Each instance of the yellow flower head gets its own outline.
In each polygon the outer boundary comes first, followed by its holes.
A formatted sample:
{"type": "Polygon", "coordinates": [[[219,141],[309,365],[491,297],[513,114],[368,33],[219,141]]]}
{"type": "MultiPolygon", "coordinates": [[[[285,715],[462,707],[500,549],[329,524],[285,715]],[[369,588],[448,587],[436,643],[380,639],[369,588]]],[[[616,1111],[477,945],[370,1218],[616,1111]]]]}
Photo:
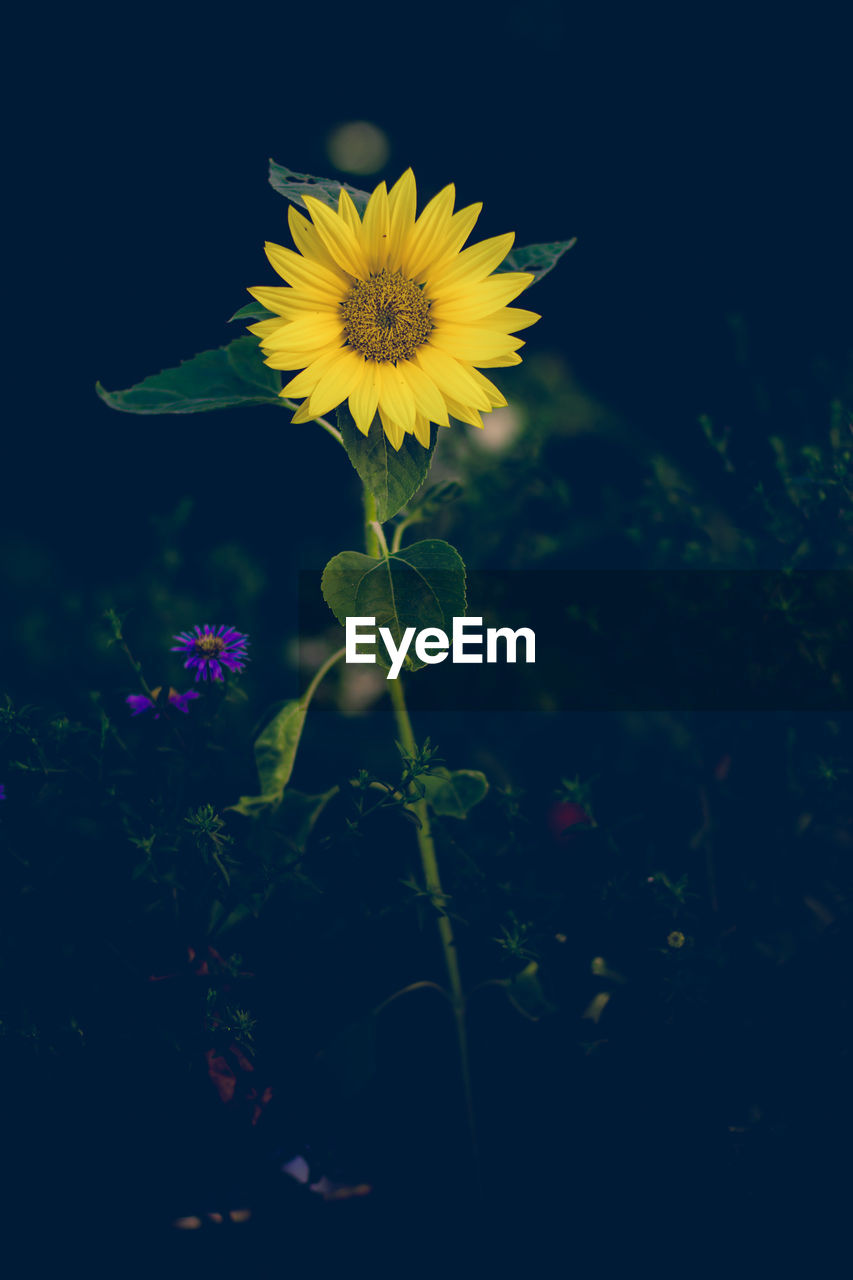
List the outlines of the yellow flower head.
{"type": "Polygon", "coordinates": [[[389,441],[398,450],[407,432],[428,447],[432,422],[449,427],[449,416],[482,428],[481,414],[507,402],[480,369],[518,365],[523,342],[511,333],[540,319],[535,313],[507,305],[535,278],[528,272],[493,273],[512,247],[512,232],[462,249],[483,207],[479,203],[453,213],[455,190],[451,184],[437,194],[416,219],[416,186],[412,170],[407,170],[389,192],[381,182],[361,218],[347,192],[341,189],[337,211],[311,196],[304,197],[311,221],[289,207],[289,225],[297,251],[267,243],[266,256],[287,287],[259,287],[248,290],[273,316],[249,327],[260,339],[267,365],[278,370],[302,370],[283,387],[281,396],[305,399],[292,418],[296,424],[326,414],[346,401],[358,429],[366,435],[377,411],[389,441]]]}

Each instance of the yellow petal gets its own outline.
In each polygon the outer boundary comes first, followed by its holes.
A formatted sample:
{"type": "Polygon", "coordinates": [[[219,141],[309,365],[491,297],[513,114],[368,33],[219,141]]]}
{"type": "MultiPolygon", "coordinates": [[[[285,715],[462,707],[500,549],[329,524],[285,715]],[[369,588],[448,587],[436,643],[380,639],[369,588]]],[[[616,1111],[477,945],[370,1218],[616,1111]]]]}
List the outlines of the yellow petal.
{"type": "Polygon", "coordinates": [[[314,197],[304,196],[303,198],[313,222],[323,242],[341,268],[352,276],[365,278],[369,275],[369,271],[366,258],[353,230],[342,217],[314,197]]]}
{"type": "Polygon", "coordinates": [[[508,272],[491,276],[477,284],[467,287],[461,286],[452,292],[448,289],[431,292],[428,281],[426,289],[432,301],[431,314],[435,320],[445,319],[457,322],[470,322],[503,308],[534,280],[533,274],[508,272]]]}
{"type": "Polygon", "coordinates": [[[477,326],[484,328],[493,328],[502,332],[507,332],[528,327],[538,321],[542,317],[537,313],[519,308],[505,307],[491,314],[478,319],[477,326]]]}
{"type": "Polygon", "coordinates": [[[390,217],[389,244],[387,268],[390,272],[400,269],[403,247],[413,227],[416,209],[416,186],[413,171],[409,167],[392,188],[388,197],[390,217]]]}
{"type": "Polygon", "coordinates": [[[265,349],[271,352],[282,350],[298,351],[322,347],[334,348],[342,345],[344,338],[343,326],[339,317],[332,315],[327,316],[302,316],[285,324],[265,339],[263,344],[265,349]]]}
{"type": "Polygon", "coordinates": [[[348,193],[342,186],[339,193],[338,210],[339,215],[354,232],[358,235],[361,225],[361,220],[355,205],[348,193]]]}
{"type": "Polygon", "coordinates": [[[300,352],[288,351],[267,352],[263,347],[265,358],[264,363],[271,368],[284,371],[305,368],[315,360],[328,353],[328,348],[324,347],[309,351],[300,352]]]}
{"type": "Polygon", "coordinates": [[[449,411],[452,416],[458,420],[481,429],[485,426],[479,413],[477,410],[471,408],[467,405],[448,397],[447,402],[449,411]]]}
{"type": "Polygon", "coordinates": [[[280,287],[270,286],[259,286],[246,289],[251,296],[268,310],[272,311],[277,315],[282,315],[289,310],[291,297],[295,290],[280,287]]]}
{"type": "Polygon", "coordinates": [[[461,283],[472,284],[481,281],[501,263],[510,250],[514,241],[514,233],[507,233],[503,235],[490,238],[461,251],[449,264],[429,277],[430,296],[444,290],[449,290],[461,283]]]}
{"type": "Polygon", "coordinates": [[[340,356],[340,348],[332,351],[326,351],[308,365],[282,388],[283,394],[291,398],[299,399],[312,393],[321,377],[340,356]]]}
{"type": "Polygon", "coordinates": [[[506,399],[497,387],[476,368],[468,364],[467,370],[488,397],[492,407],[506,407],[507,403],[506,399]]]}
{"type": "Polygon", "coordinates": [[[342,280],[346,279],[336,262],[323,243],[316,229],[308,218],[299,213],[291,203],[288,207],[288,224],[295,244],[300,253],[307,259],[315,261],[342,280]]]}
{"type": "Polygon", "coordinates": [[[506,356],[502,357],[497,357],[485,360],[481,359],[476,362],[480,368],[498,368],[514,366],[521,363],[522,359],[517,353],[513,352],[506,356]]]}
{"type": "Polygon", "coordinates": [[[449,425],[446,407],[442,396],[435,384],[420,367],[410,360],[399,364],[398,368],[412,390],[418,415],[445,426],[449,425]]]}
{"type": "MultiPolygon", "coordinates": [[[[414,427],[414,434],[419,443],[426,448],[430,446],[431,438],[430,419],[419,413],[416,417],[414,427]]],[[[449,419],[442,425],[449,425],[449,419]]]]}
{"type": "Polygon", "coordinates": [[[494,329],[482,329],[469,325],[458,325],[445,322],[435,326],[429,336],[429,344],[458,359],[477,363],[481,360],[503,355],[516,350],[524,344],[522,340],[494,329]]]}
{"type": "Polygon", "coordinates": [[[308,399],[296,410],[291,419],[291,423],[296,424],[304,423],[313,420],[315,415],[310,412],[308,399]]]}
{"type": "Polygon", "coordinates": [[[482,203],[477,203],[466,207],[453,214],[448,224],[444,246],[436,258],[430,263],[427,278],[433,273],[442,270],[458,252],[470,234],[476,222],[483,207],[482,203]]]}
{"type": "Polygon", "coordinates": [[[484,392],[456,359],[428,343],[418,349],[413,358],[414,362],[430,377],[444,397],[451,413],[450,397],[459,402],[469,404],[474,408],[489,410],[489,401],[484,392]]]}
{"type": "Polygon", "coordinates": [[[447,236],[455,194],[455,187],[451,183],[437,194],[427,205],[414,225],[403,247],[401,267],[404,272],[410,279],[417,280],[424,275],[426,269],[442,250],[447,236]]]}
{"type": "Polygon", "coordinates": [[[310,260],[286,248],[268,242],[265,246],[265,252],[271,264],[276,271],[287,283],[313,295],[340,301],[349,287],[344,276],[338,271],[333,271],[319,263],[310,260]]]}
{"type": "Polygon", "coordinates": [[[364,361],[360,378],[356,385],[351,389],[349,397],[349,407],[353,418],[362,434],[367,435],[378,408],[379,395],[375,375],[375,364],[371,361],[364,361]]]}
{"type": "MultiPolygon", "coordinates": [[[[331,316],[338,313],[339,304],[306,295],[295,289],[285,288],[272,290],[276,294],[275,303],[277,316],[287,320],[295,320],[301,316],[322,315],[331,316]]],[[[262,336],[267,332],[273,332],[272,327],[265,331],[250,325],[250,331],[262,336]]],[[[281,319],[259,321],[261,325],[281,324],[281,319]]]]}
{"type": "Polygon", "coordinates": [[[248,331],[252,334],[260,338],[266,337],[280,328],[283,322],[282,318],[276,316],[253,324],[248,326],[248,331]]]}
{"type": "Polygon", "coordinates": [[[377,363],[375,375],[379,394],[379,406],[389,418],[396,422],[405,430],[413,430],[416,411],[415,398],[410,386],[399,369],[391,362],[377,363]]]}
{"type": "Polygon", "coordinates": [[[405,432],[404,428],[395,422],[385,413],[380,405],[379,409],[380,419],[386,435],[394,449],[398,451],[404,440],[405,436],[405,432]]]}
{"type": "Polygon", "coordinates": [[[360,376],[360,365],[363,359],[350,349],[336,353],[337,358],[333,361],[321,377],[310,397],[310,406],[313,416],[321,416],[340,405],[348,396],[352,387],[360,376]]]}
{"type": "Polygon", "coordinates": [[[366,255],[370,273],[378,273],[386,266],[389,246],[390,214],[386,184],[382,181],[370,197],[363,219],[361,242],[366,255]]]}

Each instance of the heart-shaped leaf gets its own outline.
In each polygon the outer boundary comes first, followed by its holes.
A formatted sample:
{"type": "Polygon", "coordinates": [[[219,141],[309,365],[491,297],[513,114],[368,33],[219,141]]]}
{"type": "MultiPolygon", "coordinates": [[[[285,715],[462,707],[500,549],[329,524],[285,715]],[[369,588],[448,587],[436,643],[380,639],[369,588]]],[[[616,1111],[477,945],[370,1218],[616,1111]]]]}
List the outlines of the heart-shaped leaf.
{"type": "Polygon", "coordinates": [[[345,402],[337,410],[338,424],[348,456],[363,483],[376,499],[378,520],[383,523],[394,516],[423,484],[429,471],[437,439],[438,427],[432,425],[430,446],[426,448],[412,435],[407,434],[399,450],[394,449],[385,433],[378,415],[374,418],[367,436],[360,433],[345,402]]]}
{"type": "MultiPolygon", "coordinates": [[[[387,627],[398,647],[406,629],[413,626],[417,632],[428,627],[440,628],[450,635],[453,617],[465,616],[465,565],[456,550],[443,540],[430,539],[415,543],[385,558],[376,558],[352,551],[340,553],[327,564],[323,574],[321,586],[325,600],[340,623],[344,626],[348,617],[358,616],[376,617],[376,628],[387,627]]],[[[405,662],[408,669],[417,669],[425,664],[410,650],[405,662]]],[[[391,666],[383,645],[377,643],[376,660],[385,667],[391,666]]]]}

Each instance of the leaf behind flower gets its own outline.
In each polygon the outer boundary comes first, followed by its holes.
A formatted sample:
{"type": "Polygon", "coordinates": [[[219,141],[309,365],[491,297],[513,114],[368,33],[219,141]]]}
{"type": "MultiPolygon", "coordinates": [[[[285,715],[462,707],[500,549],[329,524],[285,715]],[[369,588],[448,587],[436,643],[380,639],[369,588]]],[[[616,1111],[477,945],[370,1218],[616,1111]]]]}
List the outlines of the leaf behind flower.
{"type": "Polygon", "coordinates": [[[300,207],[306,208],[303,197],[307,195],[314,197],[331,207],[337,208],[339,193],[342,188],[348,192],[359,213],[363,214],[370,195],[346,183],[341,183],[335,180],[292,171],[270,159],[269,164],[269,182],[276,192],[300,207]]]}
{"type": "Polygon", "coordinates": [[[407,503],[426,480],[437,441],[438,428],[432,425],[430,446],[426,449],[411,435],[406,435],[399,450],[394,450],[385,433],[378,415],[374,419],[366,437],[357,427],[345,402],[337,410],[338,424],[348,456],[360,478],[376,500],[378,521],[384,522],[392,518],[407,503]]]}
{"type": "Polygon", "coordinates": [[[123,412],[147,415],[168,413],[185,414],[256,404],[282,404],[279,395],[281,387],[280,374],[266,366],[256,338],[248,335],[239,337],[224,347],[201,353],[175,367],[150,376],[128,389],[111,392],[96,384],[97,395],[110,407],[123,412]]]}
{"type": "Polygon", "coordinates": [[[500,266],[496,268],[496,272],[532,272],[534,276],[534,283],[538,282],[556,266],[562,256],[576,244],[576,238],[567,241],[547,242],[517,247],[511,250],[500,266]]]}

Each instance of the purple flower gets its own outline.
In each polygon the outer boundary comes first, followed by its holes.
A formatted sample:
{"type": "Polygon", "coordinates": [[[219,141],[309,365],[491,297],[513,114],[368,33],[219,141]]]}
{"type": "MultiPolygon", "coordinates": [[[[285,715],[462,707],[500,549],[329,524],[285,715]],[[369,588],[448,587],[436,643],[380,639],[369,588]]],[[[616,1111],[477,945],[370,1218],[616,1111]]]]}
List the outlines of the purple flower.
{"type": "Polygon", "coordinates": [[[195,679],[210,679],[219,681],[224,679],[223,666],[234,672],[241,672],[248,659],[246,649],[249,638],[230,627],[223,626],[213,629],[206,623],[203,630],[197,625],[194,629],[195,634],[184,632],[172,637],[181,643],[172,647],[172,651],[185,653],[188,657],[183,666],[196,669],[195,679]]]}
{"type": "Polygon", "coordinates": [[[6,800],[5,785],[0,783],[0,800],[6,800]]]}
{"type": "MultiPolygon", "coordinates": [[[[145,695],[127,695],[126,702],[130,706],[133,717],[151,710],[155,710],[154,720],[160,718],[160,712],[156,710],[163,687],[158,687],[152,690],[152,699],[145,695]]],[[[190,690],[182,694],[171,686],[168,695],[168,703],[186,715],[189,711],[188,701],[201,697],[196,691],[190,690]]]]}

